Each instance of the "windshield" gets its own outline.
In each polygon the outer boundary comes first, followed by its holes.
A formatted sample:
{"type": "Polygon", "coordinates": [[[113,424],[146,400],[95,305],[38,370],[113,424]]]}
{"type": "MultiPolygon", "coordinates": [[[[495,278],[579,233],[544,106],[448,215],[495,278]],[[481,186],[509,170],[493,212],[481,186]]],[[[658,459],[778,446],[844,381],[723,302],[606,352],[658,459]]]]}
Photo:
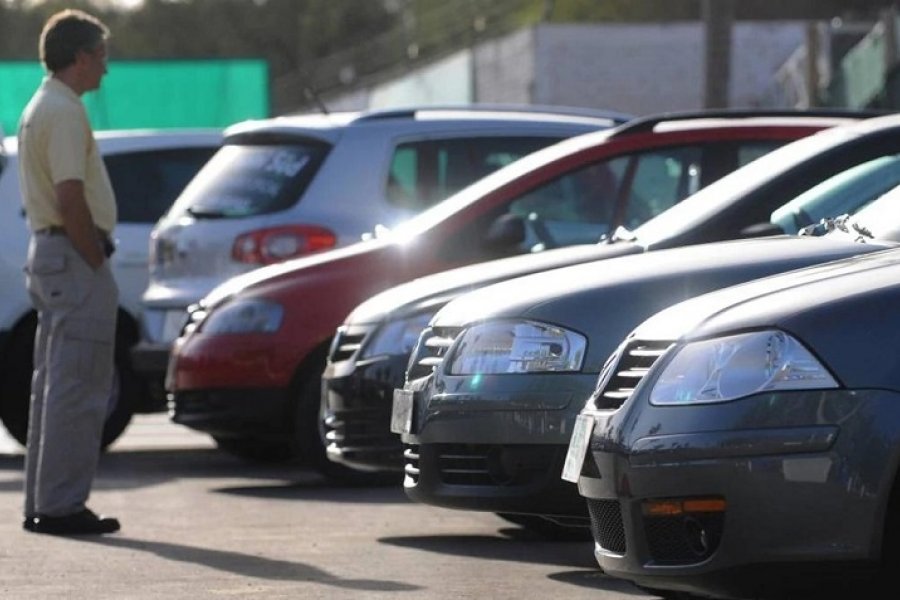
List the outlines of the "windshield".
{"type": "Polygon", "coordinates": [[[839,126],[806,137],[781,147],[730,173],[718,181],[711,184],[638,227],[634,232],[635,237],[644,245],[653,245],[669,238],[673,233],[691,230],[728,206],[751,190],[786,172],[826,150],[859,135],[858,130],[839,126]]]}
{"type": "Polygon", "coordinates": [[[177,199],[172,208],[173,214],[187,213],[197,217],[218,218],[243,217],[284,210],[297,202],[311,180],[327,151],[327,147],[320,144],[291,143],[287,144],[229,144],[222,147],[201,170],[177,199]]]}
{"type": "Polygon", "coordinates": [[[850,219],[847,233],[873,239],[900,242],[900,185],[875,200],[863,208],[850,219]]]}
{"type": "Polygon", "coordinates": [[[853,213],[900,184],[900,154],[880,157],[856,166],[823,181],[773,212],[772,222],[780,226],[787,234],[797,234],[802,228],[818,223],[820,220],[853,213]]]}

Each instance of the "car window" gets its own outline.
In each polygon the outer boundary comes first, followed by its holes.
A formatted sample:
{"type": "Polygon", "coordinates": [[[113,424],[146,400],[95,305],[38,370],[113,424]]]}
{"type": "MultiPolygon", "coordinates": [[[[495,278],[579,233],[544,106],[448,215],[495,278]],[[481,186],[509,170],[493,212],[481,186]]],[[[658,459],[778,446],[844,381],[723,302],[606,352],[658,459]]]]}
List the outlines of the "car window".
{"type": "Polygon", "coordinates": [[[508,212],[523,219],[538,241],[540,248],[595,242],[608,231],[614,217],[617,197],[626,159],[622,158],[587,165],[569,172],[546,183],[513,200],[509,205],[508,212]]]}
{"type": "Polygon", "coordinates": [[[427,140],[398,144],[392,156],[386,188],[386,196],[393,205],[418,211],[433,205],[488,174],[561,138],[555,137],[483,137],[459,139],[427,140]]]}
{"type": "Polygon", "coordinates": [[[238,218],[283,210],[293,205],[299,200],[327,153],[328,147],[320,144],[227,144],[217,151],[201,170],[175,202],[173,209],[176,213],[185,212],[197,217],[224,218],[238,218]]]}
{"type": "Polygon", "coordinates": [[[129,223],[156,223],[191,180],[215,152],[216,148],[197,147],[191,148],[141,151],[104,156],[104,160],[117,201],[119,221],[129,223]]]}
{"type": "Polygon", "coordinates": [[[818,223],[823,219],[836,217],[854,212],[900,184],[900,155],[888,155],[864,162],[826,179],[773,212],[770,220],[788,234],[796,234],[804,227],[818,223]]]}
{"type": "Polygon", "coordinates": [[[629,229],[635,228],[728,173],[770,152],[784,143],[779,141],[751,141],[710,143],[699,145],[671,147],[633,155],[633,163],[628,166],[633,175],[628,177],[626,185],[630,190],[622,224],[629,229]]]}

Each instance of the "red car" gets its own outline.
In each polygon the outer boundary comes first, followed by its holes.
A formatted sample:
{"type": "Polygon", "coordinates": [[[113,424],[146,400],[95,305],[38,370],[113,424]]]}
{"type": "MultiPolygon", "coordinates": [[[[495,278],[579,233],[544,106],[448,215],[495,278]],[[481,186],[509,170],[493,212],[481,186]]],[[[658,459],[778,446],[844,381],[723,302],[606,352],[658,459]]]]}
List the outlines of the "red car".
{"type": "MultiPolygon", "coordinates": [[[[622,227],[634,227],[669,208],[693,192],[755,158],[787,142],[858,117],[814,112],[732,112],[653,116],[612,129],[571,138],[514,162],[384,235],[341,249],[262,268],[226,282],[189,310],[186,326],[173,348],[166,383],[173,421],[212,435],[222,449],[247,458],[269,460],[302,455],[324,474],[337,476],[348,468],[326,459],[319,425],[321,376],[335,329],[355,306],[377,292],[421,276],[457,266],[559,246],[592,243],[622,227]]],[[[741,234],[722,231],[724,238],[741,234]]]]}

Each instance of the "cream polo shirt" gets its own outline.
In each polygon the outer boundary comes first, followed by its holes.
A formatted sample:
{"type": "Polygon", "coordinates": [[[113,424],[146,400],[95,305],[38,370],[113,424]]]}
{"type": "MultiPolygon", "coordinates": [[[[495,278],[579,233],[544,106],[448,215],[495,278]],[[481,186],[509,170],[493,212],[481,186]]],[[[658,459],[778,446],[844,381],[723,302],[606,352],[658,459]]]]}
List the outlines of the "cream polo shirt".
{"type": "Polygon", "coordinates": [[[116,225],[117,211],[114,194],[106,169],[90,127],[86,112],[79,96],[68,86],[50,77],[46,77],[24,110],[20,121],[18,135],[18,159],[20,182],[24,207],[32,231],[63,224],[54,185],[67,180],[79,180],[83,182],[86,202],[96,226],[111,233],[116,225]]]}

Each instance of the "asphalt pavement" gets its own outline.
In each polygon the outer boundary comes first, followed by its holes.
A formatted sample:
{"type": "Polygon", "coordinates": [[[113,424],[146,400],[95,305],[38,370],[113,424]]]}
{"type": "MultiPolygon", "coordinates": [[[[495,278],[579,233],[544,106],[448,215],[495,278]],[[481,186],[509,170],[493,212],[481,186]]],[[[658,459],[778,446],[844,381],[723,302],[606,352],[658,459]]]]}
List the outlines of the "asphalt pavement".
{"type": "Polygon", "coordinates": [[[370,488],[338,487],[295,465],[251,465],[218,451],[208,437],[168,422],[164,415],[137,416],[123,437],[102,455],[90,507],[122,520],[122,531],[106,537],[57,537],[25,533],[21,527],[22,449],[13,440],[0,435],[0,598],[5,600],[86,599],[183,599],[382,598],[418,600],[440,598],[552,598],[604,600],[652,599],[628,583],[607,578],[596,568],[590,542],[563,542],[540,539],[492,514],[450,510],[416,504],[406,499],[399,485],[370,488]]]}

